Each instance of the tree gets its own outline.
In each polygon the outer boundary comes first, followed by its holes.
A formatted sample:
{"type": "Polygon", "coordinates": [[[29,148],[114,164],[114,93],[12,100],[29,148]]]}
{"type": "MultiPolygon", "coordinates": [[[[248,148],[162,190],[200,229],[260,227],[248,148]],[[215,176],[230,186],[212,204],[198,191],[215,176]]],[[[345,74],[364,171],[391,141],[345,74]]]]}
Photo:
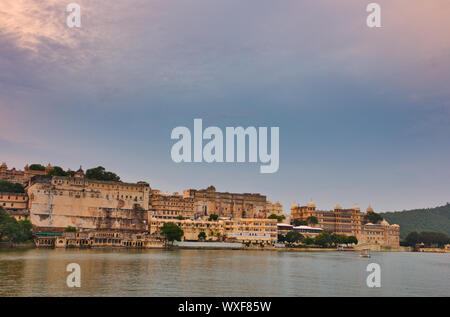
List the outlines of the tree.
{"type": "Polygon", "coordinates": [[[0,192],[20,193],[24,193],[25,191],[23,185],[19,183],[13,183],[6,181],[0,180],[0,192]]]}
{"type": "Polygon", "coordinates": [[[324,247],[330,246],[333,243],[330,232],[324,231],[315,237],[314,242],[318,245],[324,247]]]}
{"type": "Polygon", "coordinates": [[[216,221],[218,219],[218,215],[214,214],[211,214],[209,217],[208,221],[216,221]]]}
{"type": "Polygon", "coordinates": [[[9,216],[5,210],[0,205],[0,241],[7,241],[17,243],[29,241],[32,239],[32,223],[28,220],[22,220],[18,221],[13,217],[9,216]]]}
{"type": "Polygon", "coordinates": [[[98,166],[98,167],[90,169],[87,170],[85,176],[86,178],[95,180],[106,181],[121,182],[120,177],[116,174],[112,172],[106,171],[104,167],[100,166],[98,166]]]}
{"type": "Polygon", "coordinates": [[[306,245],[310,245],[314,244],[314,239],[309,237],[306,237],[304,241],[304,242],[306,245]]]}
{"type": "Polygon", "coordinates": [[[78,230],[76,228],[71,226],[67,226],[65,230],[65,232],[75,232],[78,230]]]}
{"type": "Polygon", "coordinates": [[[307,224],[310,225],[314,225],[318,224],[318,218],[314,216],[309,216],[306,220],[307,224]]]}
{"type": "Polygon", "coordinates": [[[272,214],[267,218],[270,219],[276,219],[278,223],[281,223],[285,218],[285,216],[284,215],[280,215],[272,214]]]}
{"type": "Polygon", "coordinates": [[[51,168],[47,173],[48,176],[69,176],[69,174],[60,167],[59,166],[55,166],[51,168]]]}
{"type": "Polygon", "coordinates": [[[401,211],[384,213],[380,215],[391,224],[398,224],[400,227],[400,238],[405,240],[409,233],[416,231],[417,232],[427,231],[432,232],[440,232],[444,233],[448,236],[450,236],[450,205],[449,203],[436,207],[401,211]]]}
{"type": "Polygon", "coordinates": [[[420,242],[420,237],[419,233],[414,231],[414,232],[409,233],[405,239],[406,243],[411,246],[415,246],[416,244],[420,242]]]}
{"type": "Polygon", "coordinates": [[[161,229],[161,234],[165,236],[169,242],[173,245],[174,240],[175,241],[181,241],[181,239],[184,234],[183,230],[176,224],[174,223],[164,223],[164,224],[161,229]]]}
{"type": "Polygon", "coordinates": [[[178,220],[182,220],[185,218],[181,215],[180,215],[175,218],[178,220]]]}
{"type": "Polygon", "coordinates": [[[285,241],[289,243],[294,243],[299,242],[304,240],[304,236],[298,232],[296,231],[291,231],[286,234],[286,236],[285,241]]]}
{"type": "Polygon", "coordinates": [[[41,171],[45,171],[45,167],[43,165],[39,164],[32,164],[29,166],[29,170],[41,171]]]}
{"type": "Polygon", "coordinates": [[[380,215],[372,211],[368,211],[364,216],[364,223],[371,223],[376,224],[382,221],[383,219],[384,218],[380,215]]]}
{"type": "Polygon", "coordinates": [[[20,220],[17,222],[18,226],[18,234],[14,237],[13,241],[17,243],[18,242],[26,242],[32,240],[32,230],[33,226],[31,222],[27,219],[22,219],[24,220],[20,220]]]}
{"type": "Polygon", "coordinates": [[[198,235],[198,239],[201,240],[207,239],[206,238],[207,236],[205,232],[203,231],[201,231],[198,235]]]}
{"type": "Polygon", "coordinates": [[[294,226],[308,225],[307,224],[307,222],[302,220],[296,219],[294,219],[293,222],[292,222],[294,226]]]}
{"type": "Polygon", "coordinates": [[[356,237],[354,236],[349,236],[347,239],[347,243],[350,244],[354,244],[354,245],[358,244],[358,241],[356,237]]]}
{"type": "Polygon", "coordinates": [[[424,244],[428,246],[432,246],[437,245],[438,247],[442,247],[446,244],[450,242],[449,238],[446,234],[438,232],[433,232],[427,231],[425,232],[421,232],[419,235],[419,242],[423,242],[424,244]]]}
{"type": "Polygon", "coordinates": [[[285,235],[279,233],[277,236],[278,236],[277,240],[279,241],[277,242],[282,242],[287,241],[284,239],[286,239],[285,235]]]}
{"type": "Polygon", "coordinates": [[[341,235],[333,233],[330,235],[331,241],[331,243],[335,245],[341,244],[345,244],[348,243],[348,237],[345,235],[341,235]]]}

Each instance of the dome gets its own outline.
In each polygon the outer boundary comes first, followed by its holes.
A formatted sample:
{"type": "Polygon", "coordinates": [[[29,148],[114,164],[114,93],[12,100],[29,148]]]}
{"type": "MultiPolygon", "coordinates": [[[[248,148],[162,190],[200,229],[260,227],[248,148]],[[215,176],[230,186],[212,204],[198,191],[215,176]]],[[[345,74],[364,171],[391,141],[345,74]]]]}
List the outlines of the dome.
{"type": "Polygon", "coordinates": [[[315,203],[311,200],[307,205],[307,207],[311,208],[315,208],[316,207],[315,203]]]}
{"type": "Polygon", "coordinates": [[[381,222],[381,225],[388,226],[389,226],[389,224],[384,218],[381,222]]]}
{"type": "Polygon", "coordinates": [[[373,208],[369,205],[366,210],[366,212],[374,212],[373,208]]]}
{"type": "Polygon", "coordinates": [[[296,203],[294,203],[291,207],[291,209],[297,208],[300,206],[296,203]]]}
{"type": "Polygon", "coordinates": [[[343,208],[338,204],[337,203],[334,207],[334,210],[340,210],[343,208]]]}
{"type": "Polygon", "coordinates": [[[360,211],[360,209],[359,205],[355,204],[356,205],[352,208],[355,209],[353,210],[360,211]]]}

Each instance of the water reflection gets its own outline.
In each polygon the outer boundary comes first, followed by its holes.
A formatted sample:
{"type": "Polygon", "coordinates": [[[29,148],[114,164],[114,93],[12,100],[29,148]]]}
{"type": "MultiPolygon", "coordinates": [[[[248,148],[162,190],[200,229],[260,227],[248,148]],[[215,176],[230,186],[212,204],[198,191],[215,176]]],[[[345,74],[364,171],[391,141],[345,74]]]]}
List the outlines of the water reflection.
{"type": "Polygon", "coordinates": [[[450,296],[450,254],[398,253],[374,253],[371,259],[360,258],[356,252],[316,252],[310,253],[296,252],[216,250],[131,250],[115,249],[81,250],[73,249],[35,250],[0,250],[0,296],[7,296],[270,296],[450,296]],[[366,286],[366,265],[371,262],[380,263],[382,270],[382,288],[370,289],[366,286]],[[81,265],[81,288],[67,288],[66,283],[66,265],[74,262],[81,265]]]}

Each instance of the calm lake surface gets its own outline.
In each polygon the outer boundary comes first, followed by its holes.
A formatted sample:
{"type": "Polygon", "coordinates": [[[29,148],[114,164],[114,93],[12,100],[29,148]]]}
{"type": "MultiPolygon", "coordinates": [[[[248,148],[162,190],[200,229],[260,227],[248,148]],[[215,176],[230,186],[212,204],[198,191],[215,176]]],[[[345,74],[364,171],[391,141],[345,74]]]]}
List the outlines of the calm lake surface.
{"type": "Polygon", "coordinates": [[[450,254],[398,253],[381,252],[372,254],[372,258],[361,258],[357,252],[292,252],[260,251],[210,250],[160,250],[88,249],[56,249],[0,250],[0,296],[450,296],[450,254]],[[66,266],[70,263],[78,263],[81,267],[81,288],[68,288],[66,284],[67,275],[66,266]],[[381,265],[381,288],[367,288],[366,279],[370,273],[366,271],[366,266],[373,262],[381,265]]]}

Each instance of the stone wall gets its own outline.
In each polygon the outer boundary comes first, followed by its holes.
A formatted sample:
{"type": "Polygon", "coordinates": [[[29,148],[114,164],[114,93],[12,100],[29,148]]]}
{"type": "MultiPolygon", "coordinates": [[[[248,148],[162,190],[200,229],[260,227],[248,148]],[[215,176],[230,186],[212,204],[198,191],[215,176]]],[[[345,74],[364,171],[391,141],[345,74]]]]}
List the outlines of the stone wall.
{"type": "Polygon", "coordinates": [[[85,179],[64,177],[39,177],[32,180],[28,189],[28,193],[30,201],[30,219],[35,227],[65,228],[70,225],[77,228],[94,229],[147,230],[149,195],[150,187],[145,183],[136,184],[94,181],[85,179]]]}

